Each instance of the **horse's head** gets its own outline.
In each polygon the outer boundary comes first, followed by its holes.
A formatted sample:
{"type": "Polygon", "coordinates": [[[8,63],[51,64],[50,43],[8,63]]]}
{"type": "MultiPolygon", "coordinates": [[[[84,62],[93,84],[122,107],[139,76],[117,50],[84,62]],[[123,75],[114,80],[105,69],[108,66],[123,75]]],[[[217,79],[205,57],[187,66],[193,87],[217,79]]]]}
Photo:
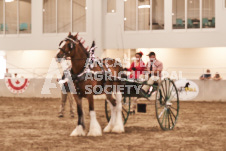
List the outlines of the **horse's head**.
{"type": "Polygon", "coordinates": [[[79,41],[77,39],[77,34],[74,36],[70,34],[72,33],[69,33],[68,37],[61,41],[59,45],[59,48],[61,50],[57,53],[56,57],[58,62],[59,62],[63,59],[61,58],[73,58],[75,54],[75,49],[77,44],[79,44],[79,41]]]}

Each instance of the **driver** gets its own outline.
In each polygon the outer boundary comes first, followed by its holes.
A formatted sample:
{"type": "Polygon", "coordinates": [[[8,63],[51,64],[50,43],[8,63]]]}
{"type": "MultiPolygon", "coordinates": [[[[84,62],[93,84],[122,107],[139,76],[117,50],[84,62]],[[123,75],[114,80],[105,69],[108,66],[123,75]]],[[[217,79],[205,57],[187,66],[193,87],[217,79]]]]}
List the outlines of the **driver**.
{"type": "MultiPolygon", "coordinates": [[[[147,84],[151,85],[156,84],[161,80],[160,77],[161,77],[161,73],[163,69],[163,63],[160,61],[156,59],[156,55],[155,52],[151,52],[146,56],[149,56],[149,61],[148,61],[146,66],[149,79],[148,77],[148,79],[147,84]]],[[[151,88],[150,86],[146,85],[145,84],[142,88],[142,91],[147,94],[149,89],[151,88]]]]}

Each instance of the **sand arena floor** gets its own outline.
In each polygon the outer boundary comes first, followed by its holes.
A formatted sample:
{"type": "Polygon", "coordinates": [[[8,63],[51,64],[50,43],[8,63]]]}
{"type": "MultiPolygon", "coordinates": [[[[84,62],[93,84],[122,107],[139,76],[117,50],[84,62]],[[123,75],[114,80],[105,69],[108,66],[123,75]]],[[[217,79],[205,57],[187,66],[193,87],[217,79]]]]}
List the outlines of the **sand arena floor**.
{"type": "MultiPolygon", "coordinates": [[[[173,131],[162,131],[159,126],[155,114],[155,109],[153,105],[148,106],[148,113],[136,113],[135,115],[131,115],[125,127],[125,134],[103,133],[102,137],[71,137],[69,136],[75,127],[77,122],[77,113],[73,120],[69,115],[69,104],[67,104],[66,113],[64,118],[58,118],[57,114],[60,102],[59,99],[38,99],[32,98],[28,99],[16,98],[0,98],[0,151],[14,151],[25,150],[34,151],[38,150],[43,151],[54,150],[58,151],[91,150],[115,150],[119,151],[124,150],[145,150],[149,151],[156,150],[168,150],[172,151],[179,150],[226,150],[226,102],[182,102],[181,101],[179,119],[177,124],[173,131]]],[[[103,129],[107,124],[104,111],[104,100],[95,100],[95,108],[99,122],[102,128],[103,129]]],[[[88,103],[85,99],[83,105],[85,115],[86,131],[88,131],[89,125],[88,103]]]]}

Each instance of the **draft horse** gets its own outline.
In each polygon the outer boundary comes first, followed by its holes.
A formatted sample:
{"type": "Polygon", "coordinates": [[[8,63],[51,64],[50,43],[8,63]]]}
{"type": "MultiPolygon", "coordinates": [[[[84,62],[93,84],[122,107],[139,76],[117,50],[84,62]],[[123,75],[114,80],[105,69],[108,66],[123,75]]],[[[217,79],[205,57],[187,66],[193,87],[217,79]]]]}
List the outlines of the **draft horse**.
{"type": "Polygon", "coordinates": [[[82,98],[87,98],[89,105],[90,121],[90,125],[89,129],[88,136],[102,136],[102,130],[96,118],[96,114],[94,110],[94,95],[105,94],[107,99],[110,103],[111,109],[111,118],[108,124],[103,131],[106,132],[111,132],[120,133],[124,132],[124,127],[121,114],[122,108],[121,99],[122,101],[122,93],[118,90],[114,90],[113,87],[122,83],[116,80],[117,81],[111,80],[105,80],[105,77],[101,80],[89,79],[85,80],[84,77],[87,73],[88,70],[94,72],[104,72],[108,70],[111,72],[112,76],[116,77],[119,76],[119,72],[123,71],[123,69],[119,62],[113,59],[106,59],[106,58],[102,60],[103,64],[98,64],[91,69],[87,63],[90,58],[90,52],[84,47],[82,42],[78,38],[78,34],[72,36],[70,32],[68,37],[62,41],[61,40],[60,46],[60,51],[57,53],[56,58],[59,62],[65,58],[71,58],[71,62],[72,66],[71,73],[72,80],[77,94],[72,94],[77,104],[78,121],[78,125],[72,132],[70,136],[86,136],[85,129],[84,116],[82,106],[82,98]],[[91,93],[87,94],[86,88],[87,84],[93,88],[98,85],[104,87],[108,85],[107,90],[108,94],[104,91],[97,94],[92,91],[91,93]]]}

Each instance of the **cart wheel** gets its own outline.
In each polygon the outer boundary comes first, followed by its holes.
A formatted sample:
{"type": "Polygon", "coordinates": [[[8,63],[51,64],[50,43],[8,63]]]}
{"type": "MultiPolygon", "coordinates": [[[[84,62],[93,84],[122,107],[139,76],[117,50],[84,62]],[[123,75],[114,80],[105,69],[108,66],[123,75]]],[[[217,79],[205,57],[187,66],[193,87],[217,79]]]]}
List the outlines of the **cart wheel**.
{"type": "MultiPolygon", "coordinates": [[[[122,116],[124,120],[124,125],[125,125],[128,119],[130,113],[131,97],[123,97],[122,104],[122,116]]],[[[106,99],[105,101],[105,112],[108,123],[109,122],[111,117],[111,111],[109,103],[106,99]]]]}
{"type": "Polygon", "coordinates": [[[155,108],[156,106],[156,115],[158,122],[163,130],[172,130],[176,124],[178,118],[179,112],[179,98],[178,91],[173,81],[169,79],[165,79],[160,82],[160,83],[157,90],[156,97],[155,108]]]}

